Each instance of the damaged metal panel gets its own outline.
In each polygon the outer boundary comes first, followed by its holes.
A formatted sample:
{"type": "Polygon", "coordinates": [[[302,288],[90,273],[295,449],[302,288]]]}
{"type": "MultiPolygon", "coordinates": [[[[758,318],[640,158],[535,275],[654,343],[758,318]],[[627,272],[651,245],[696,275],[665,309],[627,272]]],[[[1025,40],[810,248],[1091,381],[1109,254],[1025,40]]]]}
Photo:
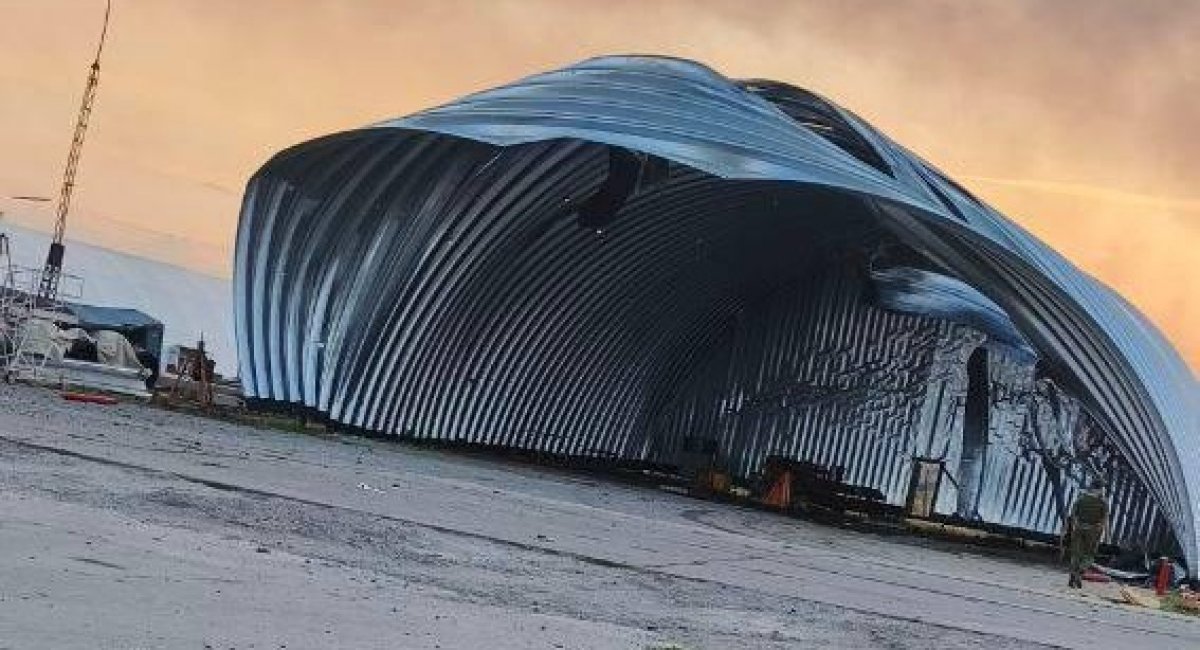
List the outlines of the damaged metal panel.
{"type": "MultiPolygon", "coordinates": [[[[1123,531],[1137,531],[1160,511],[1194,571],[1197,567],[1196,516],[1200,494],[1200,406],[1195,378],[1157,331],[1123,300],[896,143],[829,101],[780,83],[732,81],[694,62],[653,57],[605,57],[494,89],[415,115],[305,143],[276,155],[249,181],[243,207],[235,256],[234,298],[240,370],[250,396],[313,407],[336,421],[378,432],[606,458],[646,459],[665,452],[659,415],[677,400],[721,340],[728,340],[726,368],[749,368],[755,355],[765,360],[758,376],[735,374],[698,392],[722,403],[719,408],[693,408],[686,427],[731,426],[721,413],[750,407],[747,424],[720,432],[741,467],[775,445],[828,460],[864,459],[852,476],[883,487],[890,498],[905,485],[905,468],[882,460],[905,443],[933,445],[963,424],[952,386],[941,380],[940,359],[962,358],[949,320],[907,331],[895,324],[925,317],[865,310],[831,287],[807,294],[821,308],[782,312],[796,326],[746,337],[745,311],[784,286],[805,286],[829,259],[856,259],[863,270],[876,243],[900,241],[951,283],[913,283],[909,289],[965,299],[991,324],[1011,328],[1085,411],[1104,441],[1085,454],[1116,458],[1134,487],[1120,494],[1123,531]],[[829,391],[874,396],[861,377],[883,382],[872,409],[832,404],[806,415],[766,415],[773,400],[824,398],[816,388],[776,397],[762,379],[795,366],[804,368],[829,391]],[[878,423],[882,438],[859,435],[849,421],[878,423]],[[810,347],[796,344],[802,331],[820,332],[810,347]],[[884,357],[872,345],[893,346],[884,357]]],[[[984,477],[954,508],[1038,527],[1050,520],[1042,486],[1054,478],[1030,459],[1009,462],[974,445],[965,466],[984,477]]],[[[1015,414],[990,417],[986,426],[1015,431],[1015,414]]]]}
{"type": "Polygon", "coordinates": [[[1089,475],[1101,474],[1110,478],[1111,511],[1109,542],[1157,548],[1165,546],[1166,523],[1124,464],[1088,474],[1087,463],[1098,455],[1086,446],[1099,441],[1074,439],[1085,427],[1079,402],[1061,394],[1063,416],[1054,420],[1043,401],[1035,400],[1036,356],[959,323],[898,312],[891,300],[870,301],[874,272],[866,282],[863,269],[830,261],[820,270],[741,310],[727,322],[726,331],[687,373],[687,383],[673,389],[674,398],[664,406],[655,424],[651,459],[682,465],[697,441],[713,441],[716,463],[743,478],[757,474],[768,456],[781,456],[844,469],[849,484],[878,489],[890,505],[905,506],[914,459],[941,461],[945,473],[935,505],[938,514],[1054,535],[1063,530],[1063,514],[1089,475]],[[968,455],[967,408],[972,360],[983,360],[981,389],[987,414],[986,434],[968,455]],[[1030,429],[1030,417],[1042,417],[1044,429],[1053,429],[1053,439],[1038,439],[1030,429]],[[1051,458],[1059,467],[1059,481],[1045,467],[1051,458]]]}
{"type": "Polygon", "coordinates": [[[665,406],[655,427],[659,452],[667,461],[688,437],[716,437],[722,464],[740,476],[756,474],[767,456],[778,455],[846,468],[846,482],[879,489],[890,503],[903,504],[908,484],[906,463],[912,454],[937,340],[949,326],[945,322],[883,310],[865,301],[868,284],[846,269],[832,265],[741,311],[731,323],[731,335],[723,341],[725,349],[713,349],[688,373],[689,383],[677,389],[678,398],[665,406]]]}
{"type": "Polygon", "coordinates": [[[1031,357],[1037,356],[1003,309],[971,286],[955,278],[923,269],[900,266],[881,268],[872,267],[870,273],[873,288],[881,305],[891,310],[924,315],[966,324],[1009,346],[1015,347],[1031,357]]]}
{"type": "Polygon", "coordinates": [[[1061,405],[1055,410],[1039,390],[1054,386],[1038,380],[1037,361],[1023,350],[985,339],[978,333],[959,326],[953,335],[943,340],[929,393],[939,395],[937,420],[945,424],[929,428],[928,448],[940,450],[926,455],[944,460],[948,467],[961,467],[963,444],[962,426],[969,389],[969,359],[981,350],[986,350],[988,362],[987,388],[989,411],[986,453],[980,471],[979,488],[971,510],[959,510],[961,476],[942,483],[938,512],[945,515],[955,514],[987,522],[1055,535],[1063,529],[1063,515],[1090,477],[1103,476],[1108,482],[1111,507],[1108,540],[1122,545],[1165,548],[1166,521],[1125,464],[1108,450],[1097,448],[1105,443],[1085,417],[1079,401],[1060,391],[1053,396],[1061,405]]]}

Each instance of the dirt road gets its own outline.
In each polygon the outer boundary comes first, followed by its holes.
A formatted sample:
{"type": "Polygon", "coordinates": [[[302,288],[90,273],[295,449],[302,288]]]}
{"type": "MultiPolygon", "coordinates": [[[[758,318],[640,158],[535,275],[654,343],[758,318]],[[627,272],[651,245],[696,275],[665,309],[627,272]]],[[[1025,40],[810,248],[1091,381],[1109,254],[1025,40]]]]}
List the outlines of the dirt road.
{"type": "Polygon", "coordinates": [[[757,648],[1200,648],[1200,624],[1182,618],[1134,610],[1064,593],[1062,573],[1052,568],[927,547],[912,540],[882,538],[573,475],[347,437],[299,435],[239,426],[125,404],[114,407],[69,404],[47,390],[0,386],[0,648],[757,648]]]}

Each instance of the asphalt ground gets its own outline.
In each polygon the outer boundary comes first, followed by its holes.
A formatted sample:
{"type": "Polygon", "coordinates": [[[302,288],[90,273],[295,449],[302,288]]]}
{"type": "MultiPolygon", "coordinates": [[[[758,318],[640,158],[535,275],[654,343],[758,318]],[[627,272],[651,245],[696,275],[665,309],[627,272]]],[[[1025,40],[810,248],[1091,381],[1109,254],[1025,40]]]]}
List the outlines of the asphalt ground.
{"type": "Polygon", "coordinates": [[[0,648],[1039,648],[1200,648],[1200,623],[1185,617],[1108,603],[1112,589],[1092,585],[1082,594],[1069,592],[1059,568],[903,537],[874,535],[607,481],[596,477],[347,436],[309,435],[249,427],[132,404],[104,406],[65,402],[54,391],[18,386],[0,386],[0,648]]]}

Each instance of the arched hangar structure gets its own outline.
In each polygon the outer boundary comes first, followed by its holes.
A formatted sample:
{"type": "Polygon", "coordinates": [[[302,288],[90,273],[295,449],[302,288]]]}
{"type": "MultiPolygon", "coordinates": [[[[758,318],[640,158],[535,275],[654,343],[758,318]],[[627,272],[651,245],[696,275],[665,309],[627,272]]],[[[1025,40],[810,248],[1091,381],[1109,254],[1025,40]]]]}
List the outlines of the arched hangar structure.
{"type": "Polygon", "coordinates": [[[686,467],[702,455],[744,478],[757,473],[770,456],[809,461],[897,506],[912,507],[916,489],[929,513],[1053,534],[1079,485],[1095,475],[1107,480],[1113,509],[1109,540],[1177,549],[1195,575],[1200,484],[1200,411],[1196,379],[1160,333],[1127,302],[945,176],[852,114],[812,93],[777,82],[729,79],[695,62],[657,57],[604,57],[526,79],[416,114],[304,143],[276,154],[249,182],[242,210],[235,257],[235,311],[241,378],[249,397],[312,408],[339,423],[373,432],[686,467]]]}

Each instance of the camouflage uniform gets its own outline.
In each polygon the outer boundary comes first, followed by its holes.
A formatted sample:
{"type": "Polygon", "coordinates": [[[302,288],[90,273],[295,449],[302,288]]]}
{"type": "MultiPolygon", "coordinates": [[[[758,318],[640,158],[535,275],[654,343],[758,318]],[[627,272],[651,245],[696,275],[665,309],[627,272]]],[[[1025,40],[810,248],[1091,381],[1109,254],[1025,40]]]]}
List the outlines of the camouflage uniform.
{"type": "Polygon", "coordinates": [[[1068,544],[1070,575],[1069,586],[1077,588],[1082,586],[1082,573],[1092,565],[1104,530],[1107,514],[1107,505],[1100,490],[1089,490],[1080,494],[1075,502],[1071,513],[1068,544]]]}

